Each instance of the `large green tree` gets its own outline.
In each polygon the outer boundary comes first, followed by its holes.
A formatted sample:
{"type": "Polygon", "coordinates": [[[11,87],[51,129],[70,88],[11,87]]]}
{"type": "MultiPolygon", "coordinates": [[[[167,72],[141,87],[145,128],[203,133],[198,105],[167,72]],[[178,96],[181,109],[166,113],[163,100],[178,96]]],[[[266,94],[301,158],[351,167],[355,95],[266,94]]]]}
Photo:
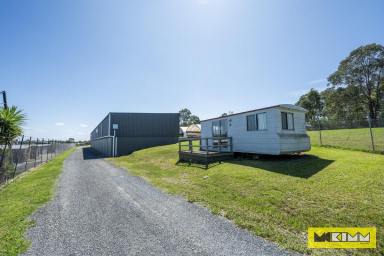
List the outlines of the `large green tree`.
{"type": "Polygon", "coordinates": [[[180,126],[188,126],[192,124],[199,124],[200,122],[200,120],[198,116],[192,114],[190,110],[186,108],[184,108],[179,111],[180,117],[180,126]]]}
{"type": "Polygon", "coordinates": [[[320,93],[316,90],[312,88],[309,92],[301,96],[299,100],[296,104],[297,105],[302,107],[308,110],[307,114],[306,115],[306,121],[312,125],[310,126],[316,126],[316,124],[319,119],[323,114],[323,110],[324,106],[320,93]]]}
{"type": "Polygon", "coordinates": [[[339,87],[346,88],[354,87],[355,93],[360,96],[361,103],[362,101],[367,109],[369,116],[372,120],[376,120],[380,113],[381,106],[383,102],[384,88],[384,46],[377,44],[371,44],[362,46],[352,51],[348,57],[341,61],[336,71],[328,77],[329,85],[335,88],[339,87]]]}
{"type": "Polygon", "coordinates": [[[357,87],[348,87],[344,88],[340,87],[337,88],[331,87],[321,92],[321,97],[324,104],[323,114],[327,120],[330,120],[338,122],[342,122],[361,121],[365,119],[367,115],[367,110],[366,105],[361,99],[361,95],[357,87]]]}

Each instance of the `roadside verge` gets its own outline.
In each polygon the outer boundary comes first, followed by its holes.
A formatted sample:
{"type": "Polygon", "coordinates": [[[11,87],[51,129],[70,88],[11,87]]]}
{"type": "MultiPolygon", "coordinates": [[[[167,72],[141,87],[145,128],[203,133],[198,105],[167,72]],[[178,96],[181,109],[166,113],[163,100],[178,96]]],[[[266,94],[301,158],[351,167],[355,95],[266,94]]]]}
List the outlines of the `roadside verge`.
{"type": "Polygon", "coordinates": [[[45,203],[50,200],[54,192],[56,181],[62,170],[64,160],[76,149],[72,148],[59,155],[47,163],[29,171],[8,184],[0,188],[0,255],[17,255],[27,249],[29,243],[25,238],[24,234],[27,229],[34,223],[26,217],[30,215],[38,208],[45,203]]]}

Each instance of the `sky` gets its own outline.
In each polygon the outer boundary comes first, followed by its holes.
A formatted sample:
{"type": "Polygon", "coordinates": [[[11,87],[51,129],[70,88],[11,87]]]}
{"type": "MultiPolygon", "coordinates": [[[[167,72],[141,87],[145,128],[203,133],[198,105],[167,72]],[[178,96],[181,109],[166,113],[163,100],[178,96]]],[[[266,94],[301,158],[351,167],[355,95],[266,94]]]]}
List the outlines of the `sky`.
{"type": "Polygon", "coordinates": [[[258,1],[254,0],[114,0],[108,1],[90,0],[1,0],[0,5],[0,90],[7,90],[8,105],[15,105],[24,110],[28,119],[24,126],[25,135],[42,138],[63,139],[71,137],[88,140],[90,131],[110,112],[176,112],[185,107],[203,119],[217,116],[229,111],[238,112],[278,104],[295,103],[301,95],[311,88],[326,89],[326,77],[337,69],[338,63],[354,49],[364,44],[375,43],[384,44],[384,1],[275,0],[258,1]]]}

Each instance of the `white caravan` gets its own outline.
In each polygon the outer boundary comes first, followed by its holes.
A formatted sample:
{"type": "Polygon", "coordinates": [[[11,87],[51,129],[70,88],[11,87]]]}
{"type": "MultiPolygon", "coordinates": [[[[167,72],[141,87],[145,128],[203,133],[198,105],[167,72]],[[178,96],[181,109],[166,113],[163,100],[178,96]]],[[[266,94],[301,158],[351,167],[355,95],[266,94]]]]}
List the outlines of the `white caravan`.
{"type": "MultiPolygon", "coordinates": [[[[201,149],[205,150],[204,138],[220,138],[231,137],[233,152],[261,154],[275,155],[299,153],[310,150],[310,139],[306,132],[305,114],[307,110],[301,107],[289,104],[282,104],[264,108],[258,109],[205,120],[201,121],[201,134],[202,142],[201,149]]],[[[209,150],[215,147],[215,140],[206,140],[209,146],[209,150]]]]}

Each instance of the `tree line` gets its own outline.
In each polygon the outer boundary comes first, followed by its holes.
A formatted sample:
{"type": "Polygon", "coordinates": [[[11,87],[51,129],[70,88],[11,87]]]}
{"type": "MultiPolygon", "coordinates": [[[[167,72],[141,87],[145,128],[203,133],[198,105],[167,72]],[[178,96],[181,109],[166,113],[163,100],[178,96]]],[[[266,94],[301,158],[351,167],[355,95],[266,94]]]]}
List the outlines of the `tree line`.
{"type": "Polygon", "coordinates": [[[346,58],[341,61],[336,71],[328,76],[327,81],[327,89],[320,92],[318,90],[312,89],[307,93],[301,96],[296,104],[307,109],[306,121],[311,127],[316,127],[321,123],[329,123],[336,121],[340,124],[355,126],[357,122],[362,121],[370,122],[374,126],[379,125],[379,120],[384,118],[384,46],[377,44],[370,44],[359,47],[351,52],[346,58]]]}

